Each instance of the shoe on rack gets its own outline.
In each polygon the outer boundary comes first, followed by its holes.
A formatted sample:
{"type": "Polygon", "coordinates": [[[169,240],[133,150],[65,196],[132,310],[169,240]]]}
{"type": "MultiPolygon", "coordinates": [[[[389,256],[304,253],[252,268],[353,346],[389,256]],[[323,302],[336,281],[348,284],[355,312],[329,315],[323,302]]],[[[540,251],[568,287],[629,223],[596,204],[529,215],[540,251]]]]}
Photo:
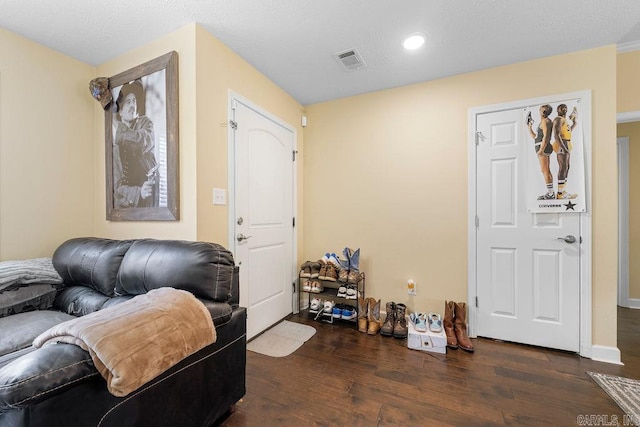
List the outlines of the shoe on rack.
{"type": "Polygon", "coordinates": [[[345,285],[341,285],[338,289],[337,296],[339,298],[347,298],[347,288],[345,285]]]}
{"type": "Polygon", "coordinates": [[[322,300],[319,299],[314,297],[311,301],[309,307],[310,310],[316,312],[323,308],[323,304],[322,300]]]}
{"type": "Polygon", "coordinates": [[[314,280],[312,283],[310,292],[315,293],[320,293],[324,291],[324,288],[322,284],[318,281],[314,280]]]}
{"type": "Polygon", "coordinates": [[[301,265],[301,269],[299,275],[301,277],[306,278],[310,278],[311,276],[311,261],[307,261],[301,265]]]}
{"type": "Polygon", "coordinates": [[[310,265],[310,278],[318,278],[320,272],[321,266],[322,265],[318,262],[312,262],[310,265]]]}
{"type": "Polygon", "coordinates": [[[424,313],[418,312],[420,313],[411,313],[409,317],[412,324],[417,332],[427,332],[427,317],[424,313]]]}
{"type": "Polygon", "coordinates": [[[331,253],[328,262],[333,263],[336,268],[340,268],[341,267],[341,263],[339,258],[335,253],[331,253]]]}
{"type": "Polygon", "coordinates": [[[347,283],[348,281],[348,279],[349,269],[341,266],[338,270],[338,281],[342,283],[347,283]]]}
{"type": "Polygon", "coordinates": [[[310,280],[305,280],[303,283],[302,290],[305,292],[311,292],[312,286],[312,281],[310,280]]]}
{"type": "Polygon", "coordinates": [[[327,263],[320,263],[320,267],[318,273],[318,279],[322,280],[326,280],[327,269],[328,265],[327,263]]]}
{"type": "Polygon", "coordinates": [[[332,310],[332,316],[335,318],[341,318],[342,316],[342,309],[340,305],[335,305],[332,310]]]}
{"type": "Polygon", "coordinates": [[[328,263],[326,266],[326,271],[325,275],[324,280],[335,282],[337,281],[338,277],[336,266],[332,263],[328,263]]]}
{"type": "Polygon", "coordinates": [[[546,193],[540,196],[538,196],[537,200],[551,200],[556,199],[556,194],[555,196],[554,192],[548,192],[550,193],[546,193]]]}
{"type": "Polygon", "coordinates": [[[349,306],[344,306],[342,309],[342,319],[347,320],[352,320],[356,318],[357,314],[354,308],[349,306]]]}
{"type": "Polygon", "coordinates": [[[352,269],[348,272],[348,276],[347,283],[351,284],[356,285],[362,280],[362,277],[358,270],[352,269]]]}
{"type": "Polygon", "coordinates": [[[355,300],[358,298],[358,294],[357,287],[353,285],[347,285],[346,295],[346,299],[350,299],[355,300]]]}
{"type": "Polygon", "coordinates": [[[335,305],[334,301],[330,301],[328,300],[324,302],[324,306],[323,310],[325,314],[332,314],[335,305]]]}
{"type": "Polygon", "coordinates": [[[430,330],[435,333],[439,333],[442,332],[442,322],[440,314],[431,312],[428,315],[428,325],[430,330]]]}

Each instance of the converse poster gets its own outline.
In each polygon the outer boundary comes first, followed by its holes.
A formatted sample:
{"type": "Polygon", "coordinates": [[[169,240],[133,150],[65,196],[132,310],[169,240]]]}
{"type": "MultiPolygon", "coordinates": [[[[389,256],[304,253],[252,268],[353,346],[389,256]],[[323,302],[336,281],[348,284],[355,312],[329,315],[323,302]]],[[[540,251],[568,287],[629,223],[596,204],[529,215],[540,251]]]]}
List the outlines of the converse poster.
{"type": "Polygon", "coordinates": [[[581,119],[579,98],[552,103],[535,105],[525,108],[523,114],[523,121],[525,128],[524,136],[527,155],[526,159],[527,163],[527,211],[538,213],[569,213],[586,212],[583,128],[585,124],[581,119]]]}

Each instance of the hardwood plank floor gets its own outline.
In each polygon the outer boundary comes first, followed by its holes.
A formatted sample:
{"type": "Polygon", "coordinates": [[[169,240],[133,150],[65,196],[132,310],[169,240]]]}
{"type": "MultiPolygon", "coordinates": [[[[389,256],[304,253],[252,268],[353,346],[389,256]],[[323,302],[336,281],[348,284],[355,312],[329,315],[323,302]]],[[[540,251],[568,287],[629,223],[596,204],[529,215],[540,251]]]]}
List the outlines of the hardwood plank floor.
{"type": "Polygon", "coordinates": [[[591,379],[585,372],[592,371],[640,379],[640,310],[618,308],[618,338],[624,366],[592,361],[571,353],[480,338],[474,340],[475,353],[471,354],[460,350],[451,350],[445,355],[406,349],[406,341],[360,333],[350,324],[339,322],[333,325],[315,321],[305,312],[290,316],[288,320],[314,326],[318,332],[293,354],[283,358],[274,358],[247,351],[247,395],[237,406],[236,411],[220,422],[219,426],[398,426],[402,425],[421,426],[501,425],[538,426],[542,425],[577,426],[578,415],[601,415],[610,421],[614,415],[623,424],[623,412],[591,379]]]}

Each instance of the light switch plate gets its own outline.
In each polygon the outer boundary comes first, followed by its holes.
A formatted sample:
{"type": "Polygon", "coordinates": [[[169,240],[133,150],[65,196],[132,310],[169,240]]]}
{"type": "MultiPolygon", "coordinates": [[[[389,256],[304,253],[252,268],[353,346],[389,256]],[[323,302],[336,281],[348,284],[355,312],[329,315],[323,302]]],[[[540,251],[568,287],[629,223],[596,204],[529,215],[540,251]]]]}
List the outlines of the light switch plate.
{"type": "Polygon", "coordinates": [[[216,205],[226,205],[226,192],[224,189],[214,188],[213,191],[213,204],[216,205]]]}

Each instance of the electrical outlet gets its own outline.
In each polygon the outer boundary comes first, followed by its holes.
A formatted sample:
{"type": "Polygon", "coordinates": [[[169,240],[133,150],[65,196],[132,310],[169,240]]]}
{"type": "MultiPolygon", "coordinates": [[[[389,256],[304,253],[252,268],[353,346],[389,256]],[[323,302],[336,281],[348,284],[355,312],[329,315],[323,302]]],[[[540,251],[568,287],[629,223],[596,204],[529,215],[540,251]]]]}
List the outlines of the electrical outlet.
{"type": "Polygon", "coordinates": [[[416,295],[417,288],[416,283],[412,280],[414,279],[409,279],[407,282],[407,287],[408,295],[416,295]]]}

